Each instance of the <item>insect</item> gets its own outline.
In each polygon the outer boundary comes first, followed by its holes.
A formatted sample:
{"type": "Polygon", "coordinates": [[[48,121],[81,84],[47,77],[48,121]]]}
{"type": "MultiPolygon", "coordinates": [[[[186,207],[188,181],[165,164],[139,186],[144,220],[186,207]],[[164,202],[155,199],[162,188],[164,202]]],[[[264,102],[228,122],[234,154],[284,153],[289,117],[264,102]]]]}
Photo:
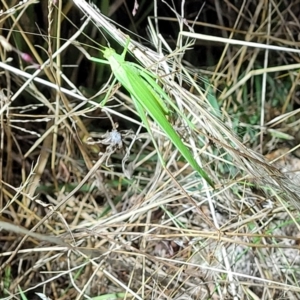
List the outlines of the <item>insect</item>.
{"type": "MultiPolygon", "coordinates": [[[[182,141],[166,117],[170,112],[164,101],[174,108],[175,105],[167,94],[155,80],[157,79],[155,75],[136,64],[125,61],[125,58],[130,40],[128,37],[122,54],[117,54],[115,50],[111,48],[106,48],[102,50],[103,56],[106,60],[99,59],[94,57],[90,57],[84,50],[84,53],[88,59],[95,62],[109,64],[116,80],[125,88],[130,95],[133,101],[137,111],[143,123],[151,136],[162,164],[165,168],[165,163],[154,140],[147,117],[147,113],[155,121],[166,134],[185,159],[199,174],[203,178],[214,188],[214,184],[213,182],[195,160],[192,154],[182,141]]],[[[100,103],[104,106],[108,96],[100,103]]],[[[175,108],[178,113],[180,113],[178,109],[175,108]]]]}
{"type": "Polygon", "coordinates": [[[115,123],[113,129],[103,134],[100,134],[96,132],[92,132],[90,133],[91,137],[87,139],[87,143],[91,145],[98,144],[106,145],[107,147],[107,152],[110,153],[114,152],[116,149],[120,149],[124,147],[124,140],[126,143],[126,138],[134,138],[135,136],[134,132],[132,130],[120,131],[117,130],[119,124],[115,123]],[[98,140],[94,141],[93,138],[98,138],[98,140]]]}

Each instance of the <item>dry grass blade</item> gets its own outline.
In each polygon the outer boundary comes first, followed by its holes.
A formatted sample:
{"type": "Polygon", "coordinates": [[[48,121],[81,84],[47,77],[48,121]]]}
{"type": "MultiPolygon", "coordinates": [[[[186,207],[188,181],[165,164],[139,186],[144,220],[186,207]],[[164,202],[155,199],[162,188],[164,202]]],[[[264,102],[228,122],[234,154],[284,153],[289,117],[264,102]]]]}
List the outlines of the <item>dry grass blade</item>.
{"type": "Polygon", "coordinates": [[[272,299],[299,299],[300,287],[299,209],[299,179],[300,161],[297,155],[300,138],[298,86],[299,78],[298,42],[300,1],[274,3],[262,1],[211,1],[195,12],[198,2],[180,1],[136,1],[134,9],[126,1],[100,2],[101,12],[91,3],[81,0],[65,3],[61,1],[25,1],[13,6],[8,1],[2,0],[0,48],[0,83],[3,88],[0,93],[0,255],[1,299],[45,297],[52,299],[272,299]],[[216,184],[214,190],[185,162],[160,127],[149,117],[149,127],[157,147],[144,127],[126,90],[119,84],[112,84],[111,70],[88,61],[79,48],[100,59],[102,47],[112,47],[120,54],[131,34],[126,63],[132,59],[144,70],[158,75],[160,85],[171,100],[165,109],[170,111],[166,118],[205,171],[216,184]],[[139,39],[123,28],[132,28],[145,37],[146,26],[153,42],[139,39]],[[166,169],[158,162],[158,150],[166,164],[166,169]],[[124,27],[115,24],[111,19],[124,22],[124,27]],[[103,99],[107,100],[105,108],[100,105],[103,99]],[[149,24],[148,29],[145,17],[150,15],[149,24]]]}
{"type": "MultiPolygon", "coordinates": [[[[159,74],[166,82],[166,86],[169,86],[171,92],[180,105],[183,94],[190,107],[184,107],[194,113],[194,121],[199,122],[195,127],[207,129],[205,135],[211,136],[214,143],[219,143],[222,148],[225,144],[225,149],[239,166],[246,170],[254,177],[257,182],[258,186],[269,186],[282,188],[284,192],[283,197],[286,201],[293,200],[293,204],[300,210],[300,202],[297,195],[299,191],[298,187],[290,182],[285,176],[271,166],[260,156],[245,147],[219,119],[217,119],[214,113],[209,107],[205,96],[200,103],[199,98],[185,90],[173,80],[171,76],[172,72],[169,67],[163,56],[149,49],[135,43],[130,43],[129,48],[134,56],[147,68],[156,67],[159,61],[159,74]]],[[[90,6],[84,1],[75,1],[75,3],[101,27],[117,40],[120,44],[125,45],[127,37],[113,25],[106,20],[106,18],[90,6]]],[[[185,32],[180,34],[191,37],[197,38],[198,34],[185,32]]],[[[288,51],[290,49],[279,47],[276,48],[265,45],[265,48],[275,49],[288,51]]],[[[234,44],[242,44],[249,47],[249,42],[237,41],[233,41],[234,44]]],[[[230,43],[230,39],[215,38],[214,40],[230,43]]],[[[251,43],[251,47],[262,47],[262,44],[251,43]]],[[[271,72],[279,71],[281,68],[272,68],[271,72]]],[[[299,68],[299,64],[295,64],[291,68],[299,68]]],[[[291,69],[290,65],[282,70],[291,69]]],[[[261,74],[266,72],[268,70],[262,70],[261,74]]],[[[203,39],[203,34],[198,36],[203,39]]],[[[294,52],[300,52],[296,48],[294,52]]],[[[243,82],[236,86],[238,88],[243,82]]],[[[213,40],[212,36],[209,40],[213,40]]],[[[228,97],[228,93],[224,96],[228,97]]]]}

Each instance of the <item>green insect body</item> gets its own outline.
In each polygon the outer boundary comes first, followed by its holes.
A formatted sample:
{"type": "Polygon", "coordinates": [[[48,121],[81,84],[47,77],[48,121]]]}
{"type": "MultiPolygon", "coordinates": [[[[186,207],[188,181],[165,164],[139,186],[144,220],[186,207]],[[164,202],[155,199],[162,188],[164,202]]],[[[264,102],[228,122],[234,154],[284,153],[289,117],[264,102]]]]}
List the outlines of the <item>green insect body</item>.
{"type": "MultiPolygon", "coordinates": [[[[103,52],[103,56],[107,59],[116,78],[131,95],[136,95],[136,99],[140,99],[139,96],[140,92],[146,91],[152,94],[152,95],[156,100],[155,102],[159,103],[163,111],[167,114],[169,113],[169,110],[160,98],[157,93],[164,95],[165,93],[155,81],[151,78],[154,82],[149,81],[153,88],[154,87],[153,82],[155,83],[158,90],[156,91],[152,88],[150,86],[144,79],[149,80],[149,77],[141,77],[141,72],[137,68],[135,64],[129,62],[125,62],[121,63],[119,59],[120,55],[116,53],[114,49],[110,48],[106,48],[103,52]]],[[[146,95],[149,93],[143,93],[146,95]]]]}
{"type": "MultiPolygon", "coordinates": [[[[198,164],[189,150],[184,144],[166,117],[170,112],[163,100],[164,100],[179,113],[179,109],[174,107],[176,106],[165,92],[154,79],[156,77],[149,72],[144,70],[138,65],[125,61],[125,56],[129,41],[129,39],[122,55],[117,54],[113,48],[107,48],[102,51],[104,56],[107,60],[115,77],[128,92],[129,93],[142,120],[148,131],[152,135],[149,124],[148,124],[146,112],[150,115],[153,120],[158,123],[161,128],[166,134],[191,166],[214,188],[214,184],[212,181],[204,171],[198,164]]],[[[89,58],[93,61],[98,62],[106,62],[96,58],[89,58]]],[[[158,150],[158,154],[164,166],[164,162],[158,150]]]]}

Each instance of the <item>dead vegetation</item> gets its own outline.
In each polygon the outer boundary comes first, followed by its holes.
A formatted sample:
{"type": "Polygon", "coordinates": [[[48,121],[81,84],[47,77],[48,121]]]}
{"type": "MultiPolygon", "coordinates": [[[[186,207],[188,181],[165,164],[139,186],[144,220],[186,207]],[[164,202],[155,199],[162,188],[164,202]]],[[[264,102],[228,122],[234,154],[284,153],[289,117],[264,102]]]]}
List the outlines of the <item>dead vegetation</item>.
{"type": "MultiPolygon", "coordinates": [[[[179,52],[171,38],[165,40],[163,47],[168,63],[160,51],[146,48],[150,43],[137,38],[129,45],[133,56],[145,68],[154,70],[164,79],[164,87],[195,125],[195,131],[188,130],[177,116],[170,116],[170,120],[185,142],[199,158],[199,162],[215,183],[214,190],[188,166],[154,122],[150,125],[168,168],[162,168],[150,137],[142,126],[129,97],[119,85],[112,87],[107,104],[102,110],[98,107],[110,88],[109,69],[87,61],[78,48],[79,44],[96,57],[101,44],[107,46],[103,36],[124,44],[127,32],[119,29],[85,2],[78,0],[62,5],[60,1],[30,1],[14,4],[2,0],[3,10],[0,14],[1,33],[0,92],[0,180],[0,241],[1,299],[40,299],[42,295],[54,299],[300,299],[299,212],[300,205],[297,149],[299,142],[299,51],[299,1],[243,1],[207,1],[195,25],[195,10],[186,2],[184,14],[180,12],[180,5],[173,7],[164,2],[158,2],[160,10],[170,13],[170,28],[177,28],[179,52]],[[194,39],[189,47],[183,47],[189,33],[194,39]],[[178,25],[186,33],[179,38],[178,25]],[[41,13],[33,23],[32,16],[41,13]],[[195,68],[196,59],[202,68],[195,68]],[[89,17],[82,20],[83,11],[89,17]],[[95,16],[86,10],[95,10],[95,16]]],[[[127,11],[115,1],[105,12],[112,18],[127,11]]],[[[143,24],[147,5],[141,1],[135,20],[136,24],[143,24]]],[[[153,21],[152,42],[160,35],[153,21]]],[[[162,28],[166,22],[161,17],[159,23],[162,28]]],[[[129,9],[129,21],[133,12],[129,9]]],[[[149,15],[155,15],[153,8],[149,15]]]]}

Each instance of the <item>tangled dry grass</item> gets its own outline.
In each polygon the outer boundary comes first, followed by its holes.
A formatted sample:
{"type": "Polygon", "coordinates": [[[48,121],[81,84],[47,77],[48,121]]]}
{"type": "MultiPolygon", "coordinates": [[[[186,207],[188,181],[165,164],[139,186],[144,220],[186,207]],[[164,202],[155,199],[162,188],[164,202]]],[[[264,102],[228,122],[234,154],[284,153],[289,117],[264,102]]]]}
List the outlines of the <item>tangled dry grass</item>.
{"type": "MultiPolygon", "coordinates": [[[[141,124],[128,95],[117,85],[113,87],[106,106],[100,110],[99,104],[110,88],[106,68],[88,62],[78,48],[79,43],[91,52],[100,31],[124,46],[126,35],[88,3],[77,0],[64,6],[60,1],[28,1],[14,5],[2,0],[4,10],[0,13],[1,27],[0,69],[1,97],[0,116],[1,120],[0,147],[1,154],[0,241],[1,299],[31,299],[45,297],[55,299],[300,299],[299,218],[300,205],[297,150],[299,126],[298,113],[299,41],[299,1],[274,3],[263,1],[208,1],[200,16],[214,12],[217,17],[217,24],[203,21],[192,27],[193,14],[186,11],[174,19],[182,32],[178,41],[179,50],[172,51],[168,41],[161,39],[165,53],[150,49],[141,43],[132,41],[129,48],[134,58],[146,68],[156,72],[164,81],[165,88],[195,126],[195,130],[187,130],[182,119],[174,118],[172,122],[184,141],[199,158],[199,162],[215,183],[215,189],[211,188],[183,161],[155,123],[150,124],[167,165],[167,171],[159,162],[150,138],[141,124]],[[200,72],[207,80],[199,83],[194,76],[199,70],[188,68],[183,56],[189,58],[189,48],[196,48],[207,39],[206,59],[219,53],[217,63],[200,72]],[[30,18],[33,12],[43,12],[37,24],[48,24],[36,30],[30,18]],[[211,30],[209,35],[197,35],[198,25],[211,30]],[[187,48],[184,43],[189,34],[195,39],[187,48]],[[31,52],[32,60],[25,54],[31,52]]],[[[160,35],[154,21],[151,33],[154,45],[160,35]]],[[[108,14],[112,15],[118,8],[117,1],[108,14]]],[[[173,13],[175,9],[165,3],[160,3],[173,13]]]]}

